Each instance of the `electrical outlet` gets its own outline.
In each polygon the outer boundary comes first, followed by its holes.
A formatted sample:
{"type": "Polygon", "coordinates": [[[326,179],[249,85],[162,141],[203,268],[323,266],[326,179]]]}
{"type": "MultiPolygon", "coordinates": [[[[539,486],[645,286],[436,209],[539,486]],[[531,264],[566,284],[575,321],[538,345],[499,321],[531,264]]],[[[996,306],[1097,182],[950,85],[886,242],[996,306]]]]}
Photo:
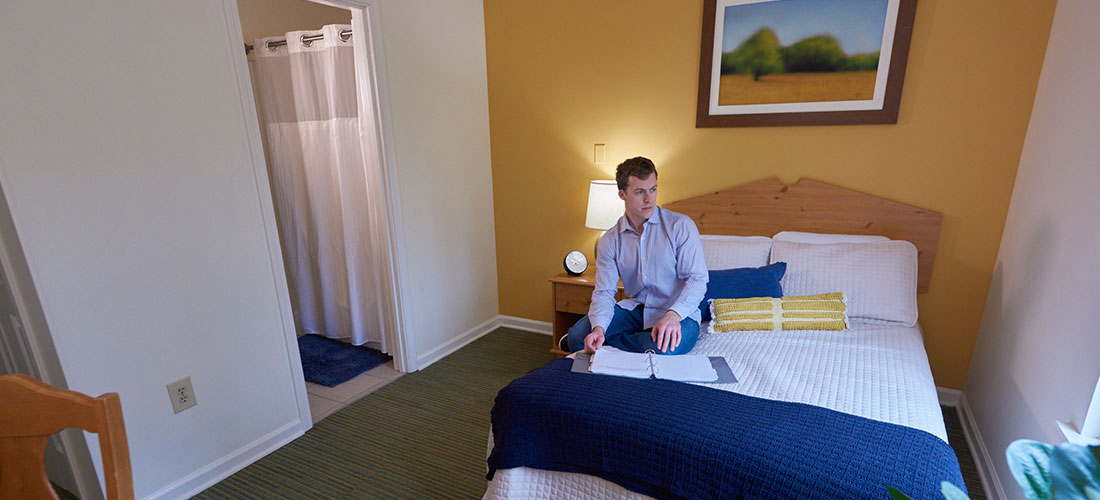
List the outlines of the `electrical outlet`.
{"type": "Polygon", "coordinates": [[[189,375],[167,384],[167,388],[171,401],[174,412],[178,413],[197,404],[197,402],[189,375]]]}

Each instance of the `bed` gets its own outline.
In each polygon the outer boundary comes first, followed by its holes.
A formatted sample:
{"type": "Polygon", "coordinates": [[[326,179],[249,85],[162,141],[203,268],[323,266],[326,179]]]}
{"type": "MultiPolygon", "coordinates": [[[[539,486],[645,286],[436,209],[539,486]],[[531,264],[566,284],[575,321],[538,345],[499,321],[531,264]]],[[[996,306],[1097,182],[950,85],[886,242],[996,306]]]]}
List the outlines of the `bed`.
{"type": "MultiPolygon", "coordinates": [[[[879,428],[906,433],[903,441],[921,441],[926,448],[935,448],[939,458],[925,459],[930,470],[953,471],[948,480],[962,486],[954,456],[944,457],[947,437],[916,314],[916,291],[928,291],[942,216],[917,208],[808,179],[787,186],[777,179],[768,179],[664,205],[694,218],[703,236],[710,270],[744,266],[746,262],[811,259],[790,269],[784,279],[784,291],[831,292],[814,288],[839,285],[849,296],[851,317],[847,331],[803,331],[703,333],[692,354],[725,356],[739,381],[734,384],[696,384],[750,399],[729,400],[739,405],[758,402],[777,412],[810,410],[814,418],[839,416],[874,430],[872,441],[888,439],[877,434],[879,428]],[[716,243],[726,237],[771,236],[782,231],[852,235],[840,240],[778,242],[780,238],[739,239],[738,247],[716,243]],[[876,277],[871,286],[848,278],[859,273],[876,277]],[[878,255],[898,255],[897,247],[913,246],[901,261],[878,255]]],[[[648,489],[614,475],[568,472],[570,467],[539,465],[493,469],[493,434],[489,442],[491,478],[484,498],[651,498],[644,491],[659,497],[695,497],[661,488],[648,489]]],[[[783,498],[786,493],[717,485],[726,489],[690,490],[736,492],[734,496],[783,498]]],[[[777,450],[802,439],[795,435],[769,438],[777,450]]],[[[907,456],[880,455],[884,467],[907,456]]],[[[666,390],[695,394],[684,383],[666,390]]],[[[807,457],[777,457],[776,461],[812,461],[807,457]]],[[[833,464],[809,463],[808,469],[829,469],[833,464]]],[[[783,469],[766,477],[785,481],[783,469]]],[[[724,407],[714,413],[736,415],[735,410],[724,407]]],[[[886,490],[876,490],[876,498],[887,498],[886,490]]]]}

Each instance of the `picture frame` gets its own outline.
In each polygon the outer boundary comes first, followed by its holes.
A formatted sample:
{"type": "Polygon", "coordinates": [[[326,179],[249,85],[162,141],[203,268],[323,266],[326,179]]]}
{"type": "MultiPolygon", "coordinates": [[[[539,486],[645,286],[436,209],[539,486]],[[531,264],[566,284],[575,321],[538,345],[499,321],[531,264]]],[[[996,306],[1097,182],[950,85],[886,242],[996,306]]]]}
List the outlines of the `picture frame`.
{"type": "Polygon", "coordinates": [[[696,128],[728,127],[895,124],[897,119],[917,0],[704,0],[696,128]]]}

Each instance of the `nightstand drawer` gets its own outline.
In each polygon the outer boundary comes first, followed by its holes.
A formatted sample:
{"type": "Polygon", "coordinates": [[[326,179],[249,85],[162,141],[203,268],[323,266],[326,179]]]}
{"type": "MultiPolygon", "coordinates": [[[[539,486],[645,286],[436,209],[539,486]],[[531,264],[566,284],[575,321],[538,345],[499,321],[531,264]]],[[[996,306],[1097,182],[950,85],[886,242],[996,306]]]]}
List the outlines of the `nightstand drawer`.
{"type": "MultiPolygon", "coordinates": [[[[569,354],[559,349],[559,340],[567,334],[568,329],[589,312],[591,297],[595,287],[595,277],[596,271],[594,267],[590,267],[583,275],[573,276],[563,272],[549,279],[552,288],[552,292],[554,309],[552,353],[561,356],[569,354]]],[[[625,297],[621,282],[614,297],[617,302],[625,297]]]]}
{"type": "Polygon", "coordinates": [[[590,303],[593,290],[592,286],[571,285],[558,283],[555,288],[555,310],[583,315],[588,313],[590,303]]]}

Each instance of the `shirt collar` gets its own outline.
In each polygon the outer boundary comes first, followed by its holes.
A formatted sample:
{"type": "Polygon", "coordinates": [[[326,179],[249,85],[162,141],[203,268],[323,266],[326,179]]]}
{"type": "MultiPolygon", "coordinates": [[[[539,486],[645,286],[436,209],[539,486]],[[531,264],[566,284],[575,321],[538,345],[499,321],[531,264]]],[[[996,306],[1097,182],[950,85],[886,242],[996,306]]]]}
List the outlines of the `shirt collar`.
{"type": "MultiPolygon", "coordinates": [[[[650,218],[643,223],[644,226],[649,226],[659,224],[661,220],[661,208],[657,206],[654,206],[654,211],[650,218]]],[[[626,214],[620,217],[618,224],[618,232],[623,232],[627,231],[636,232],[630,224],[626,214]]]]}

